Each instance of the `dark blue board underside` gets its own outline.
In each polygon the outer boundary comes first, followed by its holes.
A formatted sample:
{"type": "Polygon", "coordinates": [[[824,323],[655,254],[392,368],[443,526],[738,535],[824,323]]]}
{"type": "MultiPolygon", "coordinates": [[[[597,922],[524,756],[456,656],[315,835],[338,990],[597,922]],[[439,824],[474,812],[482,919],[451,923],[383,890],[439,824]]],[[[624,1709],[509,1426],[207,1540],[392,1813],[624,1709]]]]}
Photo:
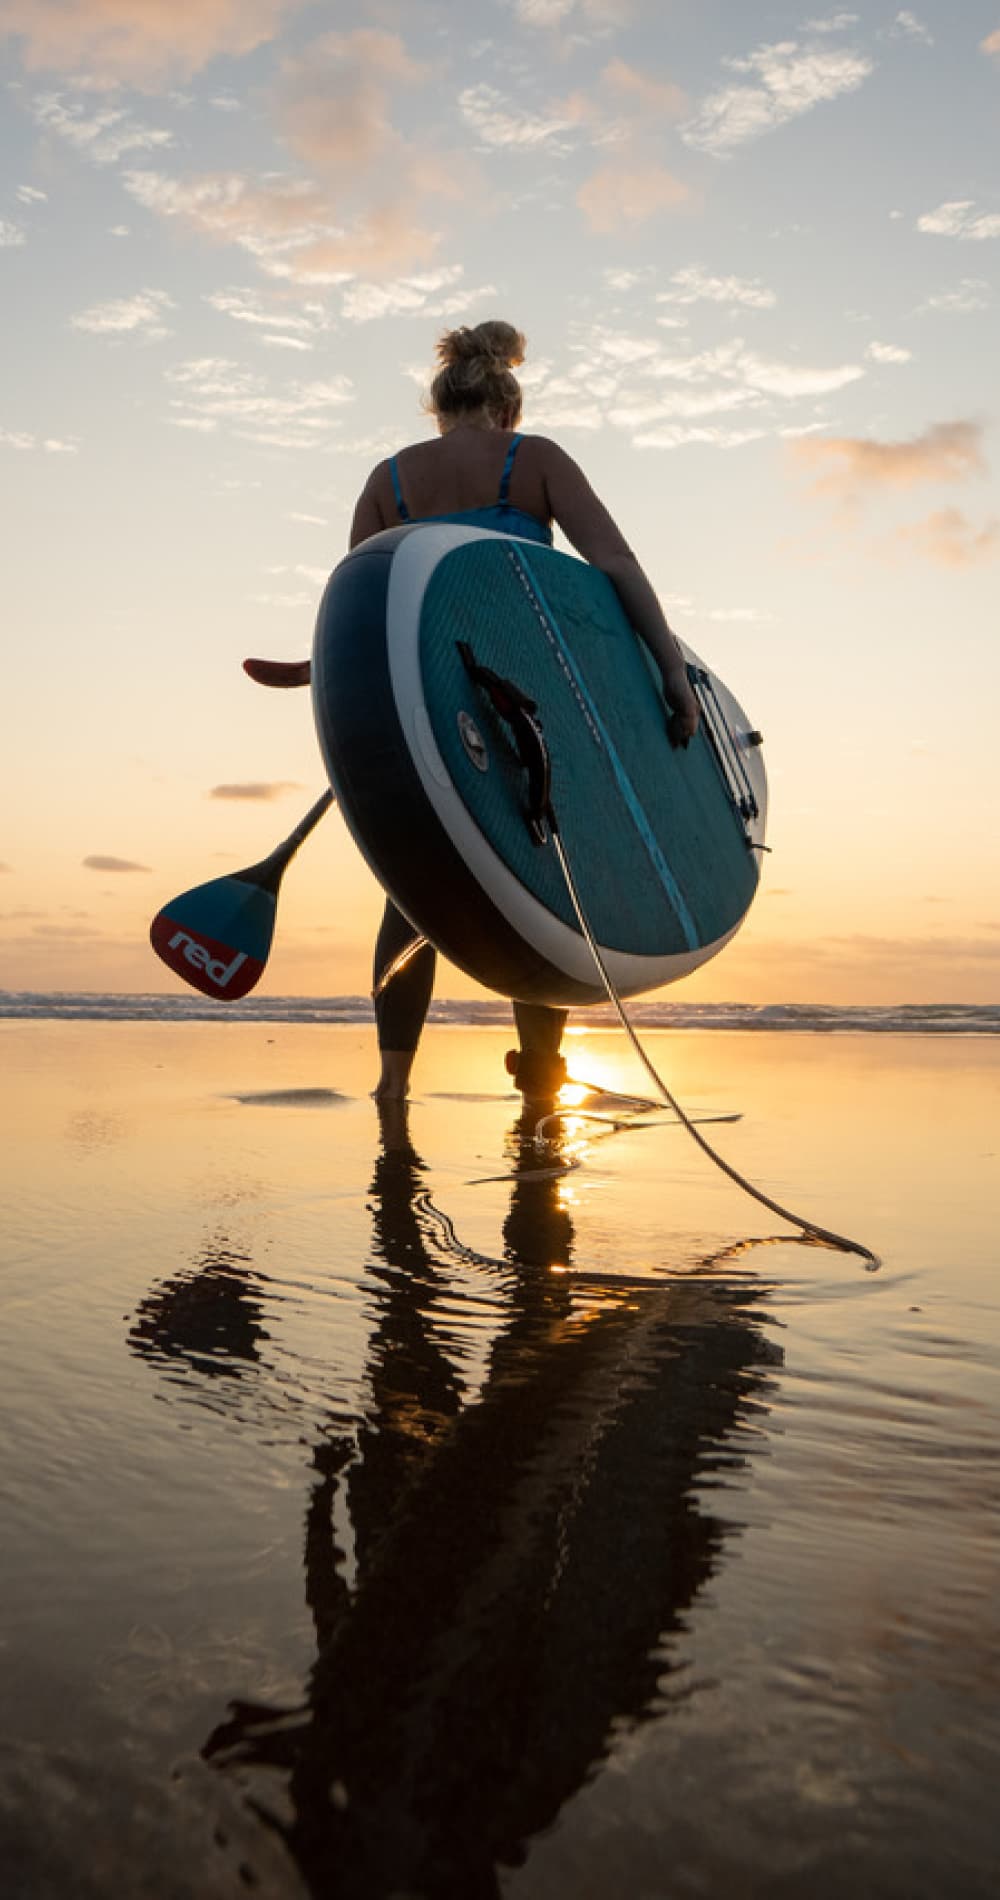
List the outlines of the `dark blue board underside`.
{"type": "MultiPolygon", "coordinates": [[[[553,796],[567,848],[598,938],[606,948],[641,957],[670,957],[716,942],[737,926],[757,887],[757,866],[710,749],[701,735],[685,753],[672,751],[666,737],[666,716],[653,671],[605,577],[570,557],[491,535],[470,542],[459,535],[431,574],[415,628],[427,715],[442,759],[478,833],[515,881],[574,933],[577,925],[553,851],[533,845],[524,821],[525,781],[506,729],[464,671],[455,643],[467,640],[480,662],[509,677],[536,700],[553,764],[553,796]],[[460,738],[459,713],[472,717],[488,745],[489,771],[478,771],[460,738]]],[[[555,969],[536,941],[500,909],[429,798],[425,772],[412,755],[409,709],[395,704],[387,640],[386,613],[391,564],[419,524],[373,537],[335,569],[319,612],[313,658],[313,698],[320,744],[346,821],[372,869],[396,904],[447,957],[488,987],[524,1000],[571,1004],[601,1000],[603,988],[555,969]]]]}

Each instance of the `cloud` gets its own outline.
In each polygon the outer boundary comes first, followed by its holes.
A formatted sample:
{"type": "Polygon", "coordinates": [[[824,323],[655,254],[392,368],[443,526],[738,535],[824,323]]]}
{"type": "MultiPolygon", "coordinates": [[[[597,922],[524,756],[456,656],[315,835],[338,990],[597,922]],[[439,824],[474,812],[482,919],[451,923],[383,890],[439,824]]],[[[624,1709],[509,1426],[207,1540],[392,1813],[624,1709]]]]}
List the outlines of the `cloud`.
{"type": "Polygon", "coordinates": [[[629,65],[619,57],[605,67],[601,75],[603,83],[640,113],[651,113],[660,121],[679,118],[687,106],[686,96],[680,87],[671,81],[658,80],[629,65]]]}
{"type": "Polygon", "coordinates": [[[986,280],[975,278],[963,278],[955,288],[931,295],[918,308],[918,314],[934,311],[950,314],[969,314],[988,308],[990,303],[989,286],[986,280]]]}
{"type": "Polygon", "coordinates": [[[734,276],[716,277],[707,273],[699,263],[678,269],[671,278],[673,289],[658,294],[656,302],[685,305],[700,301],[742,305],[754,308],[772,308],[777,302],[776,293],[760,284],[759,280],[745,280],[734,276]]]}
{"type": "Polygon", "coordinates": [[[875,68],[870,58],[849,51],[804,48],[792,40],[761,46],[745,58],[725,61],[732,71],[751,74],[755,83],[738,83],[709,94],[694,117],[681,128],[681,135],[690,146],[721,156],[805,113],[817,105],[858,89],[875,68]]]}
{"type": "Polygon", "coordinates": [[[890,31],[892,37],[906,37],[916,39],[929,46],[934,44],[933,36],[927,26],[922,22],[909,10],[901,10],[896,15],[890,31]]]}
{"type": "Polygon", "coordinates": [[[533,113],[506,100],[496,88],[484,83],[463,90],[458,97],[459,108],[464,121],[487,148],[510,148],[526,151],[537,151],[541,147],[565,153],[571,147],[565,135],[578,129],[578,115],[555,110],[547,114],[533,113]]]}
{"type": "Polygon", "coordinates": [[[178,181],[155,171],[125,173],[125,188],[146,208],[166,218],[177,218],[198,233],[221,243],[235,243],[250,253],[264,270],[276,278],[318,285],[344,281],[361,270],[397,269],[427,260],[437,246],[438,236],[416,225],[406,205],[377,208],[357,218],[349,230],[336,222],[329,194],[313,181],[272,174],[255,181],[233,173],[203,174],[178,181]]]}
{"type": "Polygon", "coordinates": [[[226,800],[268,801],[280,798],[289,792],[301,790],[301,784],[293,781],[222,783],[211,788],[207,794],[210,798],[226,800]]]}
{"type": "Polygon", "coordinates": [[[378,207],[360,216],[349,230],[318,237],[298,250],[292,259],[268,264],[272,274],[292,278],[306,285],[335,284],[361,272],[381,273],[394,271],[431,260],[440,243],[440,234],[414,222],[412,214],[405,204],[378,207]]]}
{"type": "Polygon", "coordinates": [[[762,398],[752,390],[726,387],[697,391],[673,390],[664,395],[645,398],[641,396],[629,398],[608,410],[608,418],[614,425],[630,431],[642,429],[648,424],[670,419],[690,419],[731,412],[737,409],[763,407],[762,398]]]}
{"type": "Polygon", "coordinates": [[[48,194],[42,189],[27,185],[17,187],[16,196],[22,203],[29,204],[48,201],[48,194]]]}
{"type": "Polygon", "coordinates": [[[570,348],[576,360],[568,371],[553,377],[549,363],[533,363],[524,377],[531,426],[599,428],[605,422],[628,432],[636,446],[670,448],[696,442],[730,448],[776,431],[777,404],[795,409],[802,401],[834,391],[864,376],[864,368],[856,363],[825,367],[761,356],[738,337],[708,350],[670,354],[660,333],[645,337],[618,326],[593,325],[578,329],[570,348]]]}
{"type": "Polygon", "coordinates": [[[620,292],[626,292],[647,281],[651,273],[647,266],[639,269],[611,268],[604,270],[604,279],[610,288],[620,292]]]}
{"type": "Polygon", "coordinates": [[[17,37],[24,65],[31,71],[85,72],[151,89],[168,79],[192,75],[219,54],[241,57],[272,37],[281,22],[302,0],[205,0],[178,5],[176,0],[0,0],[0,35],[17,37]]]}
{"type": "Polygon", "coordinates": [[[0,874],[13,874],[13,867],[8,863],[4,861],[0,861],[0,874]]]}
{"type": "Polygon", "coordinates": [[[28,432],[7,430],[0,425],[0,443],[22,452],[33,451],[39,448],[48,453],[75,454],[79,451],[77,442],[53,438],[39,438],[28,432]]]}
{"type": "Polygon", "coordinates": [[[872,340],[866,348],[866,355],[872,360],[882,364],[901,364],[912,360],[912,352],[904,347],[872,340]]]}
{"type": "Polygon", "coordinates": [[[837,950],[843,948],[867,963],[878,964],[888,959],[909,962],[939,961],[946,966],[959,962],[986,960],[992,961],[1000,957],[1000,945],[975,937],[936,937],[932,936],[886,937],[858,932],[842,935],[832,935],[817,942],[815,948],[821,952],[825,944],[837,950]]]}
{"type": "Polygon", "coordinates": [[[269,565],[263,571],[269,575],[278,575],[289,574],[306,579],[314,586],[324,587],[329,576],[329,566],[319,567],[301,563],[291,565],[285,564],[269,565]]]}
{"type": "Polygon", "coordinates": [[[460,265],[452,265],[430,272],[385,283],[357,282],[345,291],[342,304],[342,315],[348,322],[361,323],[389,316],[408,315],[446,319],[466,313],[475,305],[498,295],[496,285],[458,288],[465,269],[460,265]]]}
{"type": "Polygon", "coordinates": [[[963,568],[996,558],[1000,550],[1000,519],[993,518],[982,528],[975,527],[964,514],[954,508],[946,508],[932,513],[920,522],[899,530],[898,539],[935,564],[951,568],[963,568]]]}
{"type": "Polygon", "coordinates": [[[762,438],[767,431],[760,429],[737,429],[720,425],[709,426],[672,424],[637,433],[633,438],[635,448],[672,449],[693,444],[701,444],[723,449],[731,449],[762,438]]]}
{"type": "Polygon", "coordinates": [[[980,50],[988,56],[1000,56],[1000,27],[985,37],[980,43],[980,50]]]}
{"type": "Polygon", "coordinates": [[[122,108],[108,106],[95,111],[82,103],[64,104],[62,94],[41,94],[33,103],[33,115],[38,125],[69,143],[82,155],[98,165],[115,164],[127,152],[155,150],[173,144],[173,134],[165,129],[146,127],[139,124],[122,108]]]}
{"type": "Polygon", "coordinates": [[[315,338],[331,328],[331,320],[322,304],[315,302],[303,303],[295,310],[265,300],[262,294],[252,289],[233,288],[208,294],[206,301],[215,311],[260,332],[263,342],[295,347],[304,350],[311,349],[315,338]]]}
{"type": "Polygon", "coordinates": [[[625,23],[631,16],[633,9],[631,0],[513,0],[513,9],[518,20],[524,25],[535,28],[555,28],[571,22],[576,14],[596,26],[608,26],[625,23]]]}
{"type": "Polygon", "coordinates": [[[810,19],[806,23],[807,30],[817,33],[826,34],[843,31],[859,23],[859,15],[851,12],[842,12],[823,18],[810,19]]]}
{"type": "Polygon", "coordinates": [[[275,447],[307,449],[326,446],[340,410],[354,399],[354,385],[346,375],[334,375],[319,381],[291,381],[275,392],[263,374],[246,369],[227,358],[197,358],[178,364],[167,372],[167,380],[178,392],[171,405],[181,413],[170,419],[183,426],[208,432],[223,424],[239,438],[275,447]]]}
{"type": "Polygon", "coordinates": [[[105,873],[148,873],[151,868],[143,864],[115,856],[100,854],[91,854],[82,860],[83,867],[88,869],[105,873]]]}
{"type": "Polygon", "coordinates": [[[967,241],[983,241],[1000,236],[1000,213],[974,215],[975,211],[974,200],[944,202],[934,211],[922,215],[917,221],[917,229],[927,234],[947,236],[967,241]]]}
{"type": "Polygon", "coordinates": [[[0,219],[0,248],[15,248],[23,246],[26,242],[26,235],[22,228],[6,221],[0,219]]]}
{"type": "Polygon", "coordinates": [[[477,174],[466,153],[461,157],[438,150],[432,142],[408,140],[397,128],[394,92],[422,84],[431,69],[410,56],[398,35],[360,28],[348,34],[330,33],[309,45],[297,59],[284,61],[275,95],[275,114],[285,144],[320,175],[328,200],[324,227],[295,257],[292,273],[302,281],[329,281],[332,275],[400,270],[432,258],[441,235],[428,224],[426,206],[431,200],[461,201],[477,188],[477,174]]]}
{"type": "Polygon", "coordinates": [[[136,334],[148,341],[160,341],[173,333],[162,321],[164,311],[175,307],[167,292],[157,290],[144,290],[131,298],[119,299],[92,306],[69,319],[74,328],[97,334],[112,335],[136,334]]]}
{"type": "Polygon", "coordinates": [[[981,446],[981,428],[969,420],[931,425],[922,435],[909,440],[884,442],[863,438],[841,437],[812,437],[795,442],[788,451],[799,464],[822,471],[813,486],[816,492],[833,494],[854,502],[865,489],[907,488],[926,483],[955,483],[985,472],[986,465],[981,446]]]}
{"type": "Polygon", "coordinates": [[[100,938],[104,935],[102,931],[82,925],[37,924],[31,933],[31,937],[40,937],[64,940],[75,940],[100,938]]]}
{"type": "Polygon", "coordinates": [[[124,175],[125,188],[140,204],[166,218],[178,218],[199,233],[224,242],[238,243],[266,264],[314,239],[330,225],[330,200],[313,182],[280,174],[269,174],[257,183],[237,173],[212,173],[174,180],[161,172],[130,171],[124,175]]]}
{"type": "Polygon", "coordinates": [[[693,195],[690,188],[660,165],[650,163],[633,166],[611,165],[599,169],[577,190],[576,201],[593,231],[602,234],[620,233],[623,225],[635,225],[665,211],[675,211],[691,202],[693,195]]]}
{"type": "Polygon", "coordinates": [[[821,367],[763,357],[747,349],[743,339],[737,338],[714,349],[684,357],[665,357],[657,366],[656,375],[688,382],[701,382],[712,379],[739,384],[749,390],[788,399],[833,393],[864,376],[863,368],[856,364],[821,367]]]}
{"type": "Polygon", "coordinates": [[[309,164],[330,173],[356,174],[402,144],[390,118],[391,87],[420,83],[428,69],[410,57],[397,35],[361,28],[349,34],[330,33],[311,43],[300,57],[283,61],[277,95],[277,118],[286,143],[309,164]]]}

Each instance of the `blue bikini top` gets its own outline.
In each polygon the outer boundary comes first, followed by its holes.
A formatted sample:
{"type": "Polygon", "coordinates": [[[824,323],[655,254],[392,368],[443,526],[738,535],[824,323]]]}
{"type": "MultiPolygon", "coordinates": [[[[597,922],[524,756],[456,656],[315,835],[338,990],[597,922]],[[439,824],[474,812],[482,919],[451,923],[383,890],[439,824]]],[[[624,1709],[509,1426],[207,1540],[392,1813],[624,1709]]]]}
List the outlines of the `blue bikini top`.
{"type": "MultiPolygon", "coordinates": [[[[483,507],[419,518],[421,522],[455,523],[459,525],[476,526],[552,545],[552,527],[529,512],[511,505],[508,498],[512,468],[517,448],[523,437],[515,433],[509,445],[502,472],[497,502],[483,507]]],[[[388,462],[397,506],[401,520],[408,523],[412,519],[402,494],[397,459],[394,455],[388,462]]]]}

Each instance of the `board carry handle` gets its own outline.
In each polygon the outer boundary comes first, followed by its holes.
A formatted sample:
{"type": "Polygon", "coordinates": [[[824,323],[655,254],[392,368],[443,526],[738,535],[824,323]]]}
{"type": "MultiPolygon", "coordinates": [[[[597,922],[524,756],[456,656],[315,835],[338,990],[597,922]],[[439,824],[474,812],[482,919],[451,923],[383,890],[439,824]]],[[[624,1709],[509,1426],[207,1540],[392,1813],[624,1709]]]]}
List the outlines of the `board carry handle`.
{"type": "Polygon", "coordinates": [[[485,691],[495,712],[511,729],[520,762],[528,774],[528,810],[525,816],[532,842],[538,847],[559,831],[551,801],[551,760],[537,712],[537,704],[515,684],[477,661],[470,645],[464,641],[457,641],[456,647],[470,680],[485,691]]]}

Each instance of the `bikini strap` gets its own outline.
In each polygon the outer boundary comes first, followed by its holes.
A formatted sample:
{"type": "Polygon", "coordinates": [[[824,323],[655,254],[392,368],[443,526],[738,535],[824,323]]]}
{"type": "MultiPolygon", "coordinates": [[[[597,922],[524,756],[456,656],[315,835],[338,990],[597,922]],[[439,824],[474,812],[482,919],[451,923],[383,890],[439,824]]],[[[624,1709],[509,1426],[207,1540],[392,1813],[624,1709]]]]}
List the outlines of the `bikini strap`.
{"type": "Polygon", "coordinates": [[[509,488],[515,455],[522,438],[521,433],[515,433],[509,445],[502,472],[498,497],[499,504],[503,506],[509,505],[509,488]]]}
{"type": "Polygon", "coordinates": [[[397,459],[394,455],[389,461],[389,466],[391,478],[400,519],[404,522],[410,521],[410,514],[402,494],[397,459]]]}

